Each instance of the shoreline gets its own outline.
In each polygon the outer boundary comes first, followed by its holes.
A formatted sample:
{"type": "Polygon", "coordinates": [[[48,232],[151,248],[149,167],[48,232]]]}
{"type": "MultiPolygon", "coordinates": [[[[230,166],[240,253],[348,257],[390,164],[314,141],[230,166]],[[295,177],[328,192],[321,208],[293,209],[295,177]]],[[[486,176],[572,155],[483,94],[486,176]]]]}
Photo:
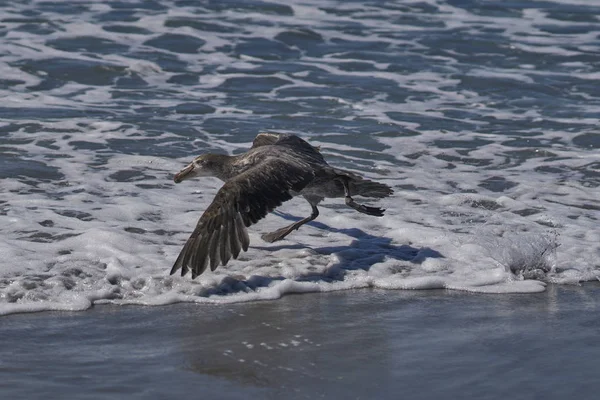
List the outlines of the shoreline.
{"type": "Polygon", "coordinates": [[[160,304],[148,304],[129,302],[120,304],[107,301],[92,302],[87,300],[92,305],[83,305],[79,308],[71,309],[60,309],[58,305],[56,309],[47,309],[47,303],[32,303],[22,304],[23,310],[0,314],[0,320],[7,317],[18,315],[52,313],[59,313],[76,314],[89,311],[102,306],[113,306],[118,308],[127,307],[145,307],[149,308],[164,307],[189,304],[193,305],[220,306],[225,307],[240,304],[248,304],[264,302],[276,302],[290,296],[306,296],[318,294],[332,294],[353,291],[371,291],[394,292],[430,292],[434,293],[445,292],[450,295],[463,293],[467,294],[487,296],[509,296],[520,295],[527,296],[546,293],[553,287],[579,287],[583,288],[589,286],[600,285],[600,281],[585,281],[575,285],[544,282],[545,290],[537,292],[520,292],[500,293],[449,288],[417,289],[388,289],[376,287],[350,287],[338,290],[328,291],[287,292],[276,298],[257,298],[249,301],[245,300],[226,302],[210,301],[210,298],[201,297],[208,301],[177,301],[160,304]]]}

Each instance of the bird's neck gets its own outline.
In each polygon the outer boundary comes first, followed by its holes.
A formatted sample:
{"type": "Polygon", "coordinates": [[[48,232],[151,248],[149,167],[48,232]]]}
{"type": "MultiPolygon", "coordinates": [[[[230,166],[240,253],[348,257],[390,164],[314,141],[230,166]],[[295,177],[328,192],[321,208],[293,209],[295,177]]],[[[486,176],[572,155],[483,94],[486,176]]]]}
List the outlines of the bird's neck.
{"type": "Polygon", "coordinates": [[[209,174],[223,181],[226,181],[236,174],[232,174],[232,165],[236,156],[232,156],[223,154],[209,154],[204,157],[207,163],[205,169],[211,172],[209,174]]]}

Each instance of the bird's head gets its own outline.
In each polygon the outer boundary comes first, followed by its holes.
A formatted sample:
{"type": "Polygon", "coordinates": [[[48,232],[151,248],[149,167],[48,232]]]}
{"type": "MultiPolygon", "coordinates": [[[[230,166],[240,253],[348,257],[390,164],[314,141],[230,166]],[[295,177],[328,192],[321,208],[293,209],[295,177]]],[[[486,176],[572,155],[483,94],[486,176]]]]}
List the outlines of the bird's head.
{"type": "Polygon", "coordinates": [[[228,156],[216,154],[204,154],[197,157],[184,168],[174,175],[174,183],[179,183],[184,180],[196,177],[219,176],[220,172],[223,168],[224,158],[227,158],[228,156]]]}

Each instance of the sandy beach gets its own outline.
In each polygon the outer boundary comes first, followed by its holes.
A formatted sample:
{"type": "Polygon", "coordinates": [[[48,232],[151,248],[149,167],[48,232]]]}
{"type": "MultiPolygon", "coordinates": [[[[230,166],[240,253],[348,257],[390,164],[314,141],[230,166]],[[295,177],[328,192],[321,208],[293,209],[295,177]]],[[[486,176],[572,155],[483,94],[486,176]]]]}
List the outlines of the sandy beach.
{"type": "Polygon", "coordinates": [[[357,290],[321,294],[291,295],[279,300],[219,306],[179,304],[162,307],[100,306],[81,313],[49,312],[6,316],[0,322],[0,387],[5,398],[50,399],[57,398],[90,399],[115,398],[154,399],[196,396],[224,399],[277,398],[299,399],[328,398],[351,399],[434,399],[438,398],[519,399],[593,399],[600,388],[596,368],[600,353],[597,344],[600,285],[592,283],[581,286],[550,286],[545,293],[522,295],[486,295],[444,291],[401,291],[357,290]]]}

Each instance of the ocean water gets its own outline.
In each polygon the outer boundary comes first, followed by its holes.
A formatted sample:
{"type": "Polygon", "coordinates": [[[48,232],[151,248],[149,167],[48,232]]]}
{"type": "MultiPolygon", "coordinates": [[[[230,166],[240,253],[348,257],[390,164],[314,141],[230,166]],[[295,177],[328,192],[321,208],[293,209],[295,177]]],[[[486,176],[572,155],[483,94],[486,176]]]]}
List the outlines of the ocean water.
{"type": "Polygon", "coordinates": [[[287,294],[369,288],[390,290],[433,289],[503,294],[544,292],[549,285],[572,285],[600,278],[600,90],[600,4],[586,1],[281,1],[41,1],[4,2],[0,7],[0,224],[0,314],[50,310],[87,310],[95,304],[161,305],[184,302],[213,305],[278,299],[287,294]],[[251,249],[225,267],[195,279],[168,275],[171,266],[198,219],[222,183],[210,178],[174,184],[171,176],[200,152],[238,153],[246,150],[257,133],[265,131],[294,133],[319,146],[329,163],[393,186],[394,196],[371,204],[388,209],[383,219],[354,212],[337,199],[324,202],[319,218],[275,245],[262,242],[259,236],[308,215],[311,208],[301,199],[293,199],[250,229],[251,249]]]}

